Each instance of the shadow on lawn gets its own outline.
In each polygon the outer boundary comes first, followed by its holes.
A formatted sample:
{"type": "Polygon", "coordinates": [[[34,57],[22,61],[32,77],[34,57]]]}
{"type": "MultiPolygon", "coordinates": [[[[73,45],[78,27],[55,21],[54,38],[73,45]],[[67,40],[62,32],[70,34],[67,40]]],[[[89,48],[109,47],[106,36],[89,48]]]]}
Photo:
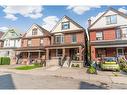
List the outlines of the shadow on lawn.
{"type": "Polygon", "coordinates": [[[15,84],[14,86],[13,80],[11,74],[8,74],[4,75],[0,75],[0,89],[15,89],[15,84]]]}
{"type": "Polygon", "coordinates": [[[107,89],[105,88],[104,87],[93,84],[91,84],[87,82],[82,82],[81,80],[80,84],[80,88],[78,89],[107,89]]]}

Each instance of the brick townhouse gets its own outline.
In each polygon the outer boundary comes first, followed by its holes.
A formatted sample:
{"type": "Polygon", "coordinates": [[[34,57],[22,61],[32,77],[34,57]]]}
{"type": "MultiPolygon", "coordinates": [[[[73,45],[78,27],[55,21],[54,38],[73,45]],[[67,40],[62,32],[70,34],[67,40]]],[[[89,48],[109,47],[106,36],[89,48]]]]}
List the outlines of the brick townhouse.
{"type": "Polygon", "coordinates": [[[17,62],[23,64],[28,64],[35,60],[42,58],[46,60],[48,66],[49,65],[58,65],[59,63],[59,58],[66,58],[63,62],[68,63],[67,58],[69,58],[70,59],[69,62],[76,61],[80,63],[78,64],[82,63],[83,66],[83,64],[86,56],[86,39],[87,39],[85,31],[81,26],[68,17],[66,16],[65,16],[58,21],[58,22],[50,32],[46,30],[40,26],[36,24],[33,24],[28,30],[22,38],[21,48],[16,49],[16,53],[17,57],[19,54],[19,58],[16,60],[21,60],[17,62]]]}
{"type": "Polygon", "coordinates": [[[46,30],[40,26],[36,24],[33,24],[24,35],[22,38],[22,40],[21,47],[17,49],[16,48],[17,61],[18,59],[17,64],[29,64],[38,59],[46,59],[45,56],[46,58],[45,54],[46,56],[45,46],[50,45],[50,33],[46,30]]]}
{"type": "Polygon", "coordinates": [[[65,17],[62,17],[50,32],[51,34],[51,44],[48,46],[46,46],[46,59],[51,62],[48,63],[53,64],[51,63],[56,64],[54,63],[58,64],[58,59],[60,58],[64,60],[65,57],[65,61],[63,62],[67,63],[70,59],[70,62],[71,64],[75,62],[75,60],[77,64],[79,62],[80,65],[84,65],[82,63],[84,62],[86,55],[85,57],[86,53],[86,41],[87,39],[85,31],[83,27],[82,27],[70,18],[67,16],[63,16],[65,17]]]}
{"type": "Polygon", "coordinates": [[[91,59],[94,60],[98,60],[102,57],[115,57],[119,55],[125,55],[127,58],[127,15],[126,15],[123,13],[119,11],[112,8],[110,8],[102,14],[95,22],[91,23],[91,20],[88,20],[89,24],[89,29],[88,27],[90,39],[91,56],[91,59]]]}

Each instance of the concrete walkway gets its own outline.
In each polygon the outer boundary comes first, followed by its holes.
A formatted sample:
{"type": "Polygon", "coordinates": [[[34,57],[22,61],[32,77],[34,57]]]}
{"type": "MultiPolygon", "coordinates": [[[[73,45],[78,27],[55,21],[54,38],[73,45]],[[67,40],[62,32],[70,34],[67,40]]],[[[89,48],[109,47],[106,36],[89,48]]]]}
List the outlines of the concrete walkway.
{"type": "Polygon", "coordinates": [[[59,77],[70,78],[78,80],[90,82],[94,83],[98,83],[98,81],[101,85],[111,88],[112,84],[115,88],[115,85],[120,85],[118,84],[122,85],[120,84],[124,85],[124,88],[127,88],[127,77],[126,73],[124,74],[120,73],[120,72],[104,71],[98,71],[98,74],[97,75],[93,74],[90,74],[86,73],[87,68],[62,68],[54,66],[52,67],[48,67],[48,68],[46,67],[38,68],[31,70],[15,70],[14,67],[16,66],[10,66],[12,67],[7,68],[9,67],[0,67],[0,72],[10,73],[21,74],[31,75],[38,76],[52,76],[59,77]]]}

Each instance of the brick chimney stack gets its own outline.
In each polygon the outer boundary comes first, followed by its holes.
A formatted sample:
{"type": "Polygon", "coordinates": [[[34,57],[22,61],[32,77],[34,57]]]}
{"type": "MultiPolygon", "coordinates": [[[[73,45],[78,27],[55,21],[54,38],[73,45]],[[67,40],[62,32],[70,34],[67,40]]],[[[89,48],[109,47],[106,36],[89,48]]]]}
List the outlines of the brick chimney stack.
{"type": "Polygon", "coordinates": [[[91,19],[88,19],[88,28],[91,24],[91,19]]]}

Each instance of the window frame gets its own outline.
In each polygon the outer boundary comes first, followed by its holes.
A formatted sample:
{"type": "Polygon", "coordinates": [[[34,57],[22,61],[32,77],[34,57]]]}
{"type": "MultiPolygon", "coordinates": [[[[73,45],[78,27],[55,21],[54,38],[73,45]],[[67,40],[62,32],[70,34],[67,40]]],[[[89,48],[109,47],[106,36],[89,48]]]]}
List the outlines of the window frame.
{"type": "Polygon", "coordinates": [[[106,16],[106,24],[108,25],[113,24],[117,24],[117,18],[117,14],[113,15],[110,15],[106,16]],[[115,22],[112,22],[112,18],[110,17],[112,17],[115,16],[116,17],[115,21],[116,20],[115,22]],[[107,18],[109,17],[109,21],[110,21],[109,23],[107,18]]]}
{"type": "Polygon", "coordinates": [[[45,43],[44,42],[43,38],[40,38],[40,44],[41,46],[45,43]]]}
{"type": "Polygon", "coordinates": [[[32,46],[32,42],[31,39],[28,39],[27,46],[30,47],[32,46]],[[29,43],[30,40],[30,45],[29,43]]]}
{"type": "Polygon", "coordinates": [[[61,27],[62,30],[65,30],[70,29],[70,21],[65,21],[67,22],[62,22],[61,27]],[[64,24],[67,23],[68,23],[68,28],[64,28],[64,24]]]}
{"type": "Polygon", "coordinates": [[[100,41],[98,40],[103,40],[104,37],[103,36],[103,31],[100,31],[96,32],[96,41],[97,40],[100,41]],[[101,33],[102,35],[102,37],[97,37],[97,33],[101,33]],[[103,39],[97,39],[98,38],[102,38],[103,39]]]}
{"type": "Polygon", "coordinates": [[[37,31],[38,29],[37,28],[33,28],[32,31],[32,35],[37,35],[37,31]],[[37,29],[36,30],[36,31],[33,30],[37,29]]]}
{"type": "Polygon", "coordinates": [[[56,44],[60,44],[64,43],[64,35],[55,35],[55,42],[56,44]],[[58,40],[56,39],[60,38],[60,42],[58,42],[58,40]]]}
{"type": "Polygon", "coordinates": [[[61,49],[56,49],[56,57],[62,57],[63,53],[63,50],[61,49]],[[62,51],[60,55],[59,50],[62,51]]]}
{"type": "Polygon", "coordinates": [[[72,37],[71,40],[72,43],[77,43],[77,35],[76,34],[72,34],[71,37],[72,37]],[[73,38],[75,35],[76,40],[74,42],[74,38],[73,38]]]}

